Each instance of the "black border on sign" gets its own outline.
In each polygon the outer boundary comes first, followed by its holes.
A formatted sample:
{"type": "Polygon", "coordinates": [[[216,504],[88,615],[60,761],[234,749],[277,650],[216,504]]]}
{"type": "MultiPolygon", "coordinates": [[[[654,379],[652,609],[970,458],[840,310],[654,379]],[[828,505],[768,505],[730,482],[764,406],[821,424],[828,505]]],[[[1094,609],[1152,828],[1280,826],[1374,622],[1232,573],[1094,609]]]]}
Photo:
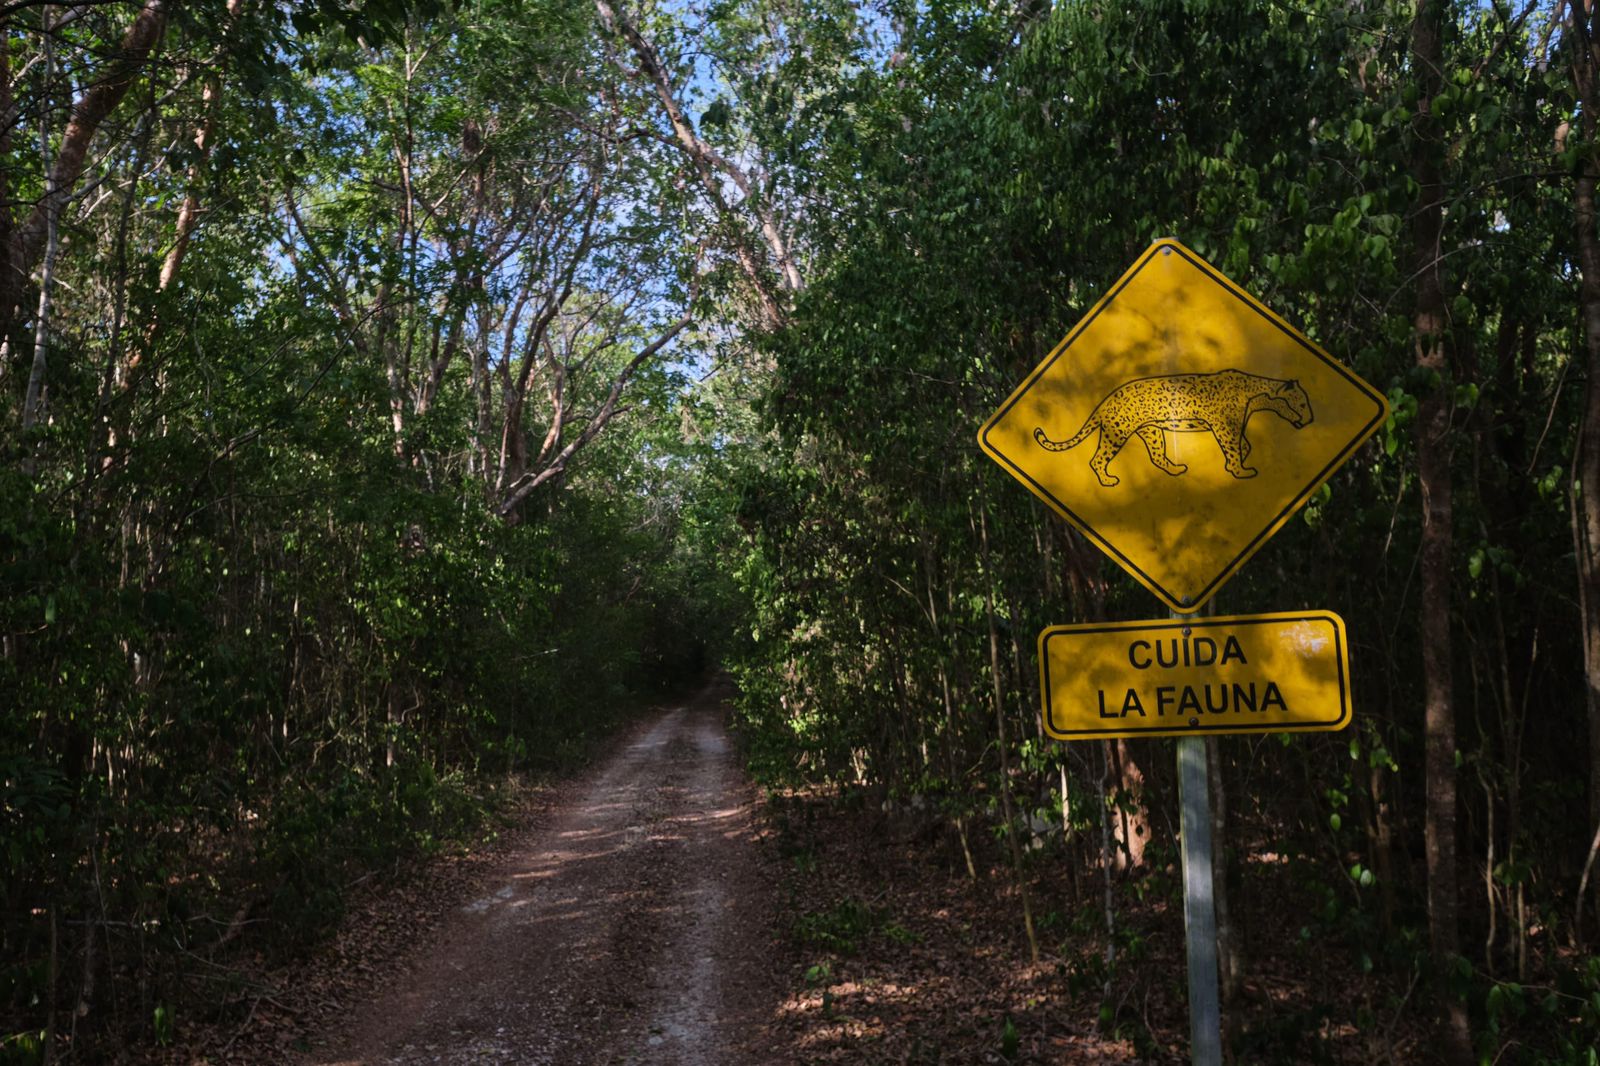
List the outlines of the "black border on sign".
{"type": "Polygon", "coordinates": [[[1375,431],[1388,413],[1387,402],[1372,387],[1270,311],[1264,305],[1175,240],[1163,238],[1154,243],[1134,266],[991,416],[978,434],[985,451],[997,460],[1167,604],[1181,613],[1195,613],[1244,564],[1375,431]],[[1194,596],[1192,602],[1185,602],[1120,552],[1085,520],[991,444],[989,434],[1007,412],[1027,394],[1042,375],[1069,351],[1072,345],[1157,254],[1170,249],[1344,379],[1377,406],[1374,415],[1333,459],[1218,571],[1217,575],[1194,596]]]}
{"type": "Polygon", "coordinates": [[[1353,717],[1349,689],[1348,662],[1344,626],[1338,615],[1328,611],[1313,611],[1257,616],[1242,616],[1101,623],[1050,627],[1041,632],[1039,639],[1041,694],[1047,729],[1052,739],[1067,740],[1119,737],[1157,737],[1338,731],[1348,725],[1353,717]],[[1091,635],[1122,631],[1161,632],[1177,629],[1233,628],[1295,622],[1323,622],[1331,624],[1335,639],[1334,654],[1337,668],[1340,712],[1334,720],[1270,725],[1204,725],[1196,727],[1129,729],[1120,726],[1097,730],[1067,730],[1056,727],[1051,696],[1049,641],[1054,636],[1091,635]]]}

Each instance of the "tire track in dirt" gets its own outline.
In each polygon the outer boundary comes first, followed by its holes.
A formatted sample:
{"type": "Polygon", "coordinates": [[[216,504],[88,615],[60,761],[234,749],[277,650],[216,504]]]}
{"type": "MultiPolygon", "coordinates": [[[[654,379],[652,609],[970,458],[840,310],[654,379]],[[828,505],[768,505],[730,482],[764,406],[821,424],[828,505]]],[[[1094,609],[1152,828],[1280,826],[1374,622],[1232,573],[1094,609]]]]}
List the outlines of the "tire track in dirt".
{"type": "Polygon", "coordinates": [[[355,1066],[359,1064],[706,1064],[778,1061],[768,1050],[766,1026],[781,999],[775,962],[774,893],[755,844],[754,792],[740,772],[722,721],[722,691],[713,685],[684,706],[663,713],[576,784],[544,828],[508,858],[481,895],[465,902],[375,999],[354,1009],[339,1033],[325,1034],[321,1049],[304,1058],[308,1066],[355,1066]]]}

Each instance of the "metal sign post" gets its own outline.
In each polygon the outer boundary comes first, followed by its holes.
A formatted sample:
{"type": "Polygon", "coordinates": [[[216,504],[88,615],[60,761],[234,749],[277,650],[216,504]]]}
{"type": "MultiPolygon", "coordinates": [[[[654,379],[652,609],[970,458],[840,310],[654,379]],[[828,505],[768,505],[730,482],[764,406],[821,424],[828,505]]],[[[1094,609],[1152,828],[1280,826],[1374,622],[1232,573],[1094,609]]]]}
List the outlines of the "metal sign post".
{"type": "Polygon", "coordinates": [[[1181,861],[1183,878],[1192,1061],[1195,1066],[1221,1066],[1220,1000],[1212,857],[1212,822],[1205,741],[1203,737],[1191,736],[1177,739],[1177,757],[1180,787],[1181,817],[1181,861]]]}

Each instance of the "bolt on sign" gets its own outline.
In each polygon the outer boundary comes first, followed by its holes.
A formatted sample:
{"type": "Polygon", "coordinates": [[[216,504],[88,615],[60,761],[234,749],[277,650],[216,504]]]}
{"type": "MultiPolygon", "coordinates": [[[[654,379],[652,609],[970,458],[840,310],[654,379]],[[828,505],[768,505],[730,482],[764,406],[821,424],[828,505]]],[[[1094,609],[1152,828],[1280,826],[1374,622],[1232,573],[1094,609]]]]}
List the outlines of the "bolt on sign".
{"type": "Polygon", "coordinates": [[[1343,729],[1351,720],[1347,642],[1343,620],[1328,611],[1052,626],[1040,633],[1039,652],[1045,731],[1058,740],[1244,733],[1328,731],[1343,729]]]}
{"type": "Polygon", "coordinates": [[[1165,238],[1153,244],[1012,394],[978,433],[980,447],[1174,610],[1196,612],[1386,420],[1389,406],[1381,394],[1179,242],[1165,238]]]}

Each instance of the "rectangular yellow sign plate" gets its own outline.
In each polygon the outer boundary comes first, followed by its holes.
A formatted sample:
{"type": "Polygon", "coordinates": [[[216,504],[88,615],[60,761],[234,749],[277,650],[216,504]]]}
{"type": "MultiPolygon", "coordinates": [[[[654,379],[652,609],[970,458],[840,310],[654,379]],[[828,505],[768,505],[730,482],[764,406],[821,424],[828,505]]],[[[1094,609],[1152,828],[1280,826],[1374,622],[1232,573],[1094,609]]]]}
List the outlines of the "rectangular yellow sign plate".
{"type": "Polygon", "coordinates": [[[1045,732],[1059,740],[1245,733],[1328,731],[1343,729],[1351,720],[1346,630],[1342,620],[1329,611],[1066,625],[1047,628],[1038,637],[1045,732]]]}

